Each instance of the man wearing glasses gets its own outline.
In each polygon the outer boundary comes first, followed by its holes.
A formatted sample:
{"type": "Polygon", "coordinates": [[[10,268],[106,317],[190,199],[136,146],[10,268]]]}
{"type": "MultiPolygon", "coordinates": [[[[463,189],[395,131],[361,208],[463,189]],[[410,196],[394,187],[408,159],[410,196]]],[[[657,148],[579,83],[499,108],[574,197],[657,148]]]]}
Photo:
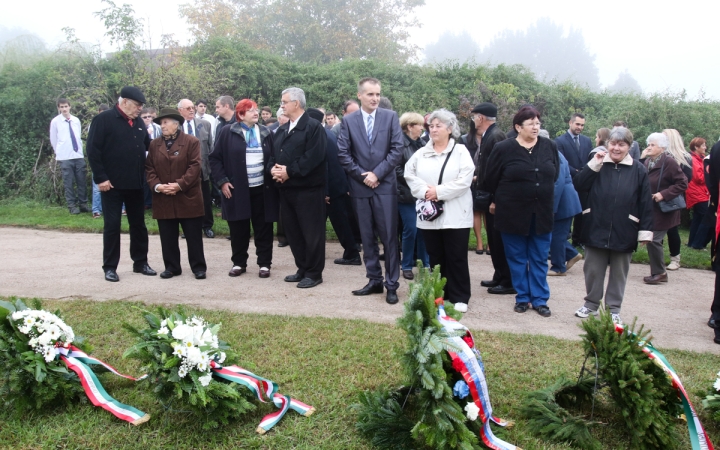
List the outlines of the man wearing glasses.
{"type": "Polygon", "coordinates": [[[157,274],[148,264],[147,258],[148,248],[148,236],[144,218],[144,199],[143,186],[146,182],[145,171],[145,159],[150,140],[145,124],[138,118],[145,102],[145,97],[137,87],[128,86],[121,89],[118,102],[114,107],[97,115],[92,121],[87,141],[88,158],[93,172],[93,178],[101,193],[104,217],[103,244],[103,269],[106,281],[119,282],[117,271],[120,255],[121,210],[124,202],[130,230],[130,254],[133,261],[133,272],[151,276],[157,274]]]}

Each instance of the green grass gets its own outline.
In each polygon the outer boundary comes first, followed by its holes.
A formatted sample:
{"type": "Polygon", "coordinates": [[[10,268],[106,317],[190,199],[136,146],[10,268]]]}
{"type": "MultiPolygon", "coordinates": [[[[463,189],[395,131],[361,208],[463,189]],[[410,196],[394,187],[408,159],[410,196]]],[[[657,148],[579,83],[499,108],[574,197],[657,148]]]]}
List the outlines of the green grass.
{"type": "MultiPolygon", "coordinates": [[[[396,326],[349,320],[242,314],[188,308],[212,322],[223,322],[220,336],[237,350],[243,367],[278,383],[282,392],[314,406],[318,411],[308,419],[291,411],[264,437],[254,431],[262,416],[274,410],[271,406],[263,405],[240,421],[210,432],[203,432],[199,425],[185,418],[181,412],[165,412],[141,386],[110,374],[100,374],[101,382],[114,398],[151,414],[151,420],[137,428],[122,422],[103,410],[84,404],[17,417],[9,411],[0,411],[0,448],[26,449],[35,448],[154,448],[347,449],[368,449],[370,445],[354,431],[355,416],[348,408],[362,391],[384,385],[397,385],[402,381],[397,356],[405,344],[404,334],[396,326]]],[[[483,356],[495,415],[517,422],[511,430],[494,429],[499,436],[526,449],[565,449],[570,447],[543,442],[534,437],[517,412],[525,392],[547,386],[560,375],[576,377],[583,359],[580,343],[542,336],[475,331],[475,340],[483,356]]],[[[132,344],[131,336],[119,326],[125,321],[142,327],[142,317],[132,306],[145,306],[131,302],[45,301],[45,309],[61,309],[66,322],[95,346],[95,355],[125,373],[139,375],[137,361],[121,359],[122,352],[132,344]]],[[[700,398],[693,393],[710,389],[720,365],[717,356],[668,349],[665,354],[678,372],[696,407],[700,407],[700,398]]],[[[605,448],[627,449],[627,442],[616,419],[603,420],[596,433],[605,448]]],[[[701,412],[701,417],[713,440],[720,440],[720,428],[701,412]]],[[[678,420],[677,424],[684,439],[683,448],[690,448],[684,425],[678,420]]]]}
{"type": "MultiPolygon", "coordinates": [[[[103,219],[93,219],[90,214],[70,215],[65,207],[20,199],[8,199],[0,201],[0,226],[13,226],[64,231],[102,233],[103,219]]],[[[706,269],[710,268],[710,256],[709,245],[707,250],[695,250],[685,246],[688,238],[688,230],[680,227],[681,245],[681,262],[683,267],[706,269]]],[[[216,234],[223,236],[230,234],[227,223],[216,215],[213,229],[216,234]]],[[[639,246],[638,251],[634,253],[632,261],[636,263],[649,264],[647,249],[643,246],[639,246]]],[[[144,217],[149,234],[158,234],[157,222],[153,219],[149,210],[144,217]]],[[[328,240],[336,240],[337,238],[328,220],[326,230],[328,240]]],[[[475,249],[477,241],[474,234],[471,230],[468,249],[475,249]]],[[[122,222],[122,229],[125,233],[129,230],[126,217],[122,222]]],[[[666,241],[666,262],[669,262],[669,254],[666,241]]],[[[486,232],[482,230],[483,240],[487,244],[486,232]]],[[[214,209],[215,214],[219,214],[219,209],[214,209]]]]}

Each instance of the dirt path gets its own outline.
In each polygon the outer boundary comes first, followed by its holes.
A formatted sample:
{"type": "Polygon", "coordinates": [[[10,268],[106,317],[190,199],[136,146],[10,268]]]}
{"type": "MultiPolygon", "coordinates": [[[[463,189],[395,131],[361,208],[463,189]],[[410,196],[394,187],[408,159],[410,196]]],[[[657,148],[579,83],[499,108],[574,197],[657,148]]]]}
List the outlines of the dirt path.
{"type": "MultiPolygon", "coordinates": [[[[259,279],[252,244],[249,272],[237,278],[228,277],[227,272],[231,267],[229,242],[225,238],[205,239],[205,253],[208,264],[208,279],[196,281],[187,267],[186,250],[181,242],[184,275],[167,280],[132,273],[128,235],[122,236],[122,255],[118,271],[121,281],[113,284],[104,280],[101,268],[102,234],[69,233],[6,227],[0,230],[0,251],[6,267],[0,272],[0,295],[60,299],[86,298],[100,301],[115,299],[141,300],[150,303],[181,303],[240,312],[335,317],[393,323],[403,310],[400,304],[393,306],[386,304],[383,296],[353,297],[349,291],[362,287],[366,282],[364,266],[335,266],[332,261],[343,254],[339,243],[328,243],[324,283],[314,289],[302,290],[282,280],[283,276],[296,272],[289,247],[274,249],[274,263],[270,279],[259,279]]],[[[623,319],[628,322],[635,316],[653,331],[655,345],[662,348],[675,348],[720,354],[720,346],[712,342],[713,332],[706,324],[713,295],[714,272],[684,268],[670,274],[670,282],[659,287],[642,284],[642,277],[649,274],[647,266],[632,264],[622,314],[623,319]]],[[[550,277],[552,318],[543,318],[531,310],[524,314],[513,313],[514,296],[494,296],[479,286],[480,280],[490,278],[492,274],[491,258],[470,253],[469,257],[473,295],[463,323],[474,329],[548,335],[568,339],[578,339],[580,331],[574,312],[582,304],[585,291],[581,262],[574,266],[567,277],[550,277]]],[[[150,265],[159,272],[163,269],[159,236],[150,236],[150,265]]],[[[408,282],[401,278],[400,299],[407,294],[408,282]]]]}

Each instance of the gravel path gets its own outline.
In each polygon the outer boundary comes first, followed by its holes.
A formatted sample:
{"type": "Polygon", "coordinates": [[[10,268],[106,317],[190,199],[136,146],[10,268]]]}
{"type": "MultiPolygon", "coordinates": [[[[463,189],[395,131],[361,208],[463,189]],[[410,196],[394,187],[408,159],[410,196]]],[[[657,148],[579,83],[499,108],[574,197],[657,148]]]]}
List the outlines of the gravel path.
{"type": "MultiPolygon", "coordinates": [[[[307,290],[296,289],[295,284],[283,282],[283,276],[296,272],[289,247],[274,249],[274,263],[270,279],[259,279],[252,244],[249,272],[237,278],[227,277],[231,265],[229,241],[224,238],[204,239],[208,273],[207,280],[195,280],[187,266],[186,251],[181,241],[183,275],[167,280],[132,273],[128,235],[122,237],[122,255],[118,272],[121,282],[111,283],[104,280],[101,268],[102,235],[4,227],[0,235],[0,254],[6,262],[5,270],[0,271],[0,295],[54,299],[131,300],[168,304],[180,303],[239,312],[332,317],[393,323],[403,310],[400,304],[392,306],[385,303],[384,296],[353,297],[349,291],[362,287],[366,282],[364,266],[335,266],[332,261],[343,254],[339,243],[328,243],[323,285],[307,290]]],[[[720,354],[720,346],[712,342],[713,332],[706,324],[713,295],[714,272],[688,269],[671,272],[669,283],[657,286],[643,285],[642,277],[649,274],[648,266],[632,264],[621,316],[628,323],[635,316],[651,330],[656,346],[720,354]]],[[[471,253],[469,257],[473,294],[463,323],[473,329],[549,335],[566,339],[578,339],[581,332],[574,311],[582,305],[585,292],[581,261],[566,276],[550,278],[552,318],[543,318],[530,309],[525,315],[513,312],[514,296],[498,296],[489,294],[479,286],[480,280],[491,278],[492,272],[490,257],[471,253]]],[[[149,264],[159,272],[163,269],[159,236],[150,236],[149,264]]],[[[409,283],[401,278],[400,299],[405,297],[409,283]]]]}

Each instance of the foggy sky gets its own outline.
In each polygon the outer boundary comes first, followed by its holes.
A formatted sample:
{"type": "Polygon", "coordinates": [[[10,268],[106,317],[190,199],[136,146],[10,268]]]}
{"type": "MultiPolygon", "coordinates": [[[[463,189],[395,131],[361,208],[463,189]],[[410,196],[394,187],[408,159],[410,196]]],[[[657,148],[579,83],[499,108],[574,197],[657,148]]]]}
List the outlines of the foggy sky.
{"type": "MultiPolygon", "coordinates": [[[[710,98],[720,99],[720,86],[715,75],[720,69],[720,52],[714,49],[717,38],[712,33],[715,18],[720,10],[720,4],[690,0],[677,4],[643,1],[612,0],[583,3],[557,0],[500,2],[479,2],[475,0],[426,0],[426,5],[416,10],[423,27],[411,31],[412,42],[422,48],[446,31],[459,32],[466,29],[481,48],[503,29],[521,30],[543,17],[549,17],[567,29],[573,27],[582,31],[588,51],[595,55],[601,84],[605,87],[615,82],[619,74],[627,70],[641,85],[645,93],[669,90],[675,92],[685,89],[690,98],[696,98],[702,88],[710,98]]],[[[78,0],[62,3],[55,0],[36,0],[30,6],[15,2],[5,5],[0,21],[0,28],[21,28],[36,34],[52,48],[64,40],[63,27],[72,27],[81,41],[93,44],[101,43],[104,51],[112,51],[100,21],[91,14],[105,7],[99,0],[78,0]]],[[[135,9],[136,17],[145,19],[145,39],[157,48],[162,34],[171,33],[184,45],[192,40],[187,24],[178,16],[178,5],[185,2],[117,0],[115,4],[129,3],[135,9]]]]}

